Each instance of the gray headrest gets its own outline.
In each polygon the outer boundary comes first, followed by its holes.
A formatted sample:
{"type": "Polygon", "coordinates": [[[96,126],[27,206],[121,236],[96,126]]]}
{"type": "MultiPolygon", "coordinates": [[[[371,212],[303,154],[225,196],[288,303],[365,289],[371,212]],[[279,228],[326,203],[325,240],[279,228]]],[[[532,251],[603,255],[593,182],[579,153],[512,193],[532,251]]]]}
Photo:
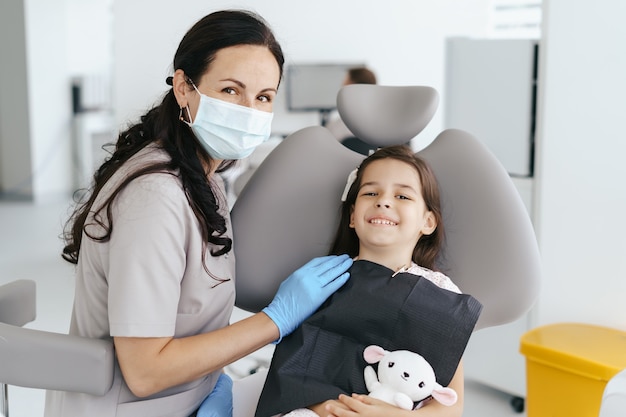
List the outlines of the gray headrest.
{"type": "Polygon", "coordinates": [[[338,112],[346,125],[359,139],[372,145],[380,147],[408,142],[423,130],[431,120],[435,113],[439,102],[439,96],[435,89],[425,86],[389,86],[362,84],[352,84],[344,87],[339,91],[337,99],[338,112]]]}

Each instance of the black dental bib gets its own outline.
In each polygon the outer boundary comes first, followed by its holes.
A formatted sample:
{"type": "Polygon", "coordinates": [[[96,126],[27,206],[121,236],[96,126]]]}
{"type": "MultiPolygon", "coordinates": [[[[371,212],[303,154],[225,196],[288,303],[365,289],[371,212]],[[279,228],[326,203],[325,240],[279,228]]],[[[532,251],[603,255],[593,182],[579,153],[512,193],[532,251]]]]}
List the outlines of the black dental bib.
{"type": "Polygon", "coordinates": [[[421,354],[434,367],[438,383],[447,387],[454,374],[481,311],[482,305],[470,295],[456,293],[440,288],[423,277],[408,273],[399,273],[394,276],[392,270],[373,262],[358,260],[350,269],[351,276],[347,283],[327,300],[321,307],[298,328],[277,345],[257,408],[256,417],[267,417],[337,398],[339,394],[368,393],[363,376],[364,368],[368,365],[363,358],[363,350],[369,345],[378,345],[389,351],[408,350],[421,354]]]}

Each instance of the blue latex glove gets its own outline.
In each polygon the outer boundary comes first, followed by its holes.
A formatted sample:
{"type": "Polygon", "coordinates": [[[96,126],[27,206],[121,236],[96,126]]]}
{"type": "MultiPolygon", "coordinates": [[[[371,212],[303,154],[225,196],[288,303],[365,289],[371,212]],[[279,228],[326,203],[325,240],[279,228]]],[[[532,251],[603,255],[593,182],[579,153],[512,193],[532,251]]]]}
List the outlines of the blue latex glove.
{"type": "Polygon", "coordinates": [[[347,255],[331,255],[323,257],[315,258],[297,270],[281,283],[276,295],[270,304],[261,311],[266,313],[279,329],[280,337],[273,343],[278,343],[285,336],[289,334],[314,312],[318,309],[320,305],[349,279],[349,275],[347,271],[353,263],[352,259],[347,255]]]}
{"type": "Polygon", "coordinates": [[[232,391],[233,383],[232,379],[226,374],[222,373],[218,379],[213,391],[205,398],[197,412],[197,417],[232,417],[233,413],[233,395],[232,391]]]}

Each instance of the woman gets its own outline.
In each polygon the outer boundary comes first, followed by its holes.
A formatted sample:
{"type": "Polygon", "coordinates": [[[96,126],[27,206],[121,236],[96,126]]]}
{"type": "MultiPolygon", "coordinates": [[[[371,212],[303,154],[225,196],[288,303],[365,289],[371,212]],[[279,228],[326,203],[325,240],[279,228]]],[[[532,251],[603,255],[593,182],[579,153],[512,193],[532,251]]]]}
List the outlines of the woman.
{"type": "Polygon", "coordinates": [[[235,262],[227,200],[219,173],[231,167],[234,161],[247,156],[270,135],[273,103],[282,74],[284,57],[271,31],[259,16],[243,11],[219,11],[202,18],[184,35],[173,60],[174,75],[166,81],[172,86],[159,105],[144,114],[141,121],[120,134],[113,155],[95,173],[93,191],[68,222],[63,258],[77,265],[75,299],[70,333],[93,338],[113,339],[116,353],[115,377],[112,389],[104,397],[62,392],[48,392],[45,416],[190,416],[214,388],[224,366],[289,333],[349,278],[346,272],[352,262],[346,255],[314,259],[285,280],[273,301],[262,312],[228,326],[235,298],[234,281],[235,262]]]}

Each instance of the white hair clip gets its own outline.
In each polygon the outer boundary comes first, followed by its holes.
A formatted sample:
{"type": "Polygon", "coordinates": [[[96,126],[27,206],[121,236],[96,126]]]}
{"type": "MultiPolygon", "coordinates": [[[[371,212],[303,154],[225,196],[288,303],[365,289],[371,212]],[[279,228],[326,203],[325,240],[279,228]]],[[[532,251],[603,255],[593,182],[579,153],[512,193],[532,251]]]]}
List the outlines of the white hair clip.
{"type": "Polygon", "coordinates": [[[341,198],[341,201],[344,202],[347,200],[347,196],[352,185],[356,179],[357,178],[358,168],[350,172],[349,176],[348,176],[346,185],[341,198]]]}

